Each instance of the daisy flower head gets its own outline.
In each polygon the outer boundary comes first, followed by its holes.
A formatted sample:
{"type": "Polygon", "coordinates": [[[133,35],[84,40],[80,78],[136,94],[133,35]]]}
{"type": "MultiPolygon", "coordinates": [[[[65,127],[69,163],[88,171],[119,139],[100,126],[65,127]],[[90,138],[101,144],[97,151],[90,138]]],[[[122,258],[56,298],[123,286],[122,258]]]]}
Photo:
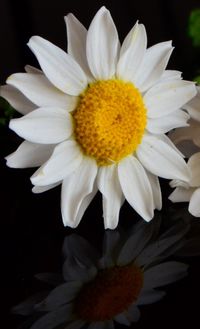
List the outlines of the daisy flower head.
{"type": "Polygon", "coordinates": [[[161,195],[158,177],[188,181],[188,169],[181,154],[165,134],[173,128],[187,125],[188,114],[179,109],[196,94],[194,83],[182,80],[180,72],[165,70],[173,48],[170,42],[163,42],[148,48],[145,27],[137,22],[120,45],[117,31],[109,11],[103,6],[96,14],[87,31],[79,21],[70,13],[65,19],[67,28],[68,46],[67,53],[39,36],[33,36],[27,44],[38,59],[42,72],[28,67],[28,72],[11,75],[7,80],[7,86],[3,86],[1,93],[5,98],[11,101],[24,116],[10,121],[10,128],[25,140],[15,152],[7,157],[8,166],[18,168],[40,166],[30,179],[33,184],[33,192],[38,193],[48,190],[62,183],[61,202],[61,210],[64,225],[74,227],[78,225],[86,209],[98,190],[102,193],[104,226],[113,229],[118,225],[120,207],[125,199],[146,222],[152,219],[156,208],[161,209],[161,195]]]}
{"type": "Polygon", "coordinates": [[[31,298],[12,309],[16,313],[26,315],[34,312],[38,320],[32,325],[30,329],[47,329],[60,328],[71,329],[88,328],[93,329],[114,328],[115,323],[129,326],[140,319],[140,306],[157,302],[165,296],[164,286],[172,283],[183,278],[187,275],[187,264],[168,258],[173,255],[185,245],[184,239],[190,227],[178,219],[170,228],[160,232],[160,220],[156,218],[147,226],[143,221],[133,226],[130,233],[118,231],[107,231],[105,234],[101,253],[82,237],[75,234],[66,237],[63,244],[64,262],[62,272],[62,280],[57,276],[50,274],[40,274],[35,277],[39,279],[57,285],[46,296],[31,298]]]}

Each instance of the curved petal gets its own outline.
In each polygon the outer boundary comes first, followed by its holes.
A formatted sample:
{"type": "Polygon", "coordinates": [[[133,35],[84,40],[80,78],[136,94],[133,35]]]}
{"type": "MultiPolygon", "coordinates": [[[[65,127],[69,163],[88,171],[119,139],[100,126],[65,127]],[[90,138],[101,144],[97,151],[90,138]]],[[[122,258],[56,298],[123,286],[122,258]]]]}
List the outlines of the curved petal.
{"type": "Polygon", "coordinates": [[[7,100],[12,107],[20,113],[25,115],[32,111],[36,109],[36,105],[34,104],[29,100],[19,91],[17,89],[13,87],[8,85],[5,85],[0,87],[0,96],[1,96],[7,100]]]}
{"type": "Polygon", "coordinates": [[[163,81],[171,79],[182,79],[182,73],[181,71],[173,70],[165,70],[162,75],[160,80],[158,81],[163,81]]]}
{"type": "Polygon", "coordinates": [[[191,187],[199,187],[200,185],[200,152],[193,154],[188,161],[188,166],[191,173],[191,178],[189,183],[191,187]]]}
{"type": "Polygon", "coordinates": [[[184,106],[184,110],[185,108],[193,119],[198,121],[199,123],[200,121],[200,86],[196,86],[197,93],[195,97],[188,103],[185,105],[184,106]]]}
{"type": "Polygon", "coordinates": [[[162,208],[162,197],[160,185],[159,180],[160,179],[156,176],[147,171],[146,171],[149,181],[151,185],[153,196],[154,203],[154,207],[159,210],[163,209],[162,208]]]}
{"type": "Polygon", "coordinates": [[[86,51],[88,63],[91,71],[93,75],[96,79],[108,79],[114,76],[116,70],[116,66],[118,57],[119,42],[116,28],[109,11],[105,7],[101,7],[95,16],[90,25],[87,36],[86,51]]]}
{"type": "Polygon", "coordinates": [[[140,89],[141,92],[144,92],[149,88],[157,81],[160,79],[167,65],[169,59],[172,52],[173,48],[171,45],[171,41],[167,41],[169,42],[163,42],[155,45],[147,49],[140,67],[137,72],[137,76],[135,78],[135,82],[136,86],[140,89]]]}
{"type": "Polygon", "coordinates": [[[76,234],[71,234],[73,235],[68,235],[65,237],[62,249],[63,255],[65,260],[71,259],[75,260],[78,265],[79,263],[79,266],[83,266],[83,268],[90,268],[94,266],[97,262],[100,256],[100,252],[93,246],[84,238],[76,234]]]}
{"type": "Polygon", "coordinates": [[[154,303],[162,299],[166,294],[166,292],[153,289],[143,289],[137,301],[137,304],[140,305],[145,305],[154,303]]]}
{"type": "Polygon", "coordinates": [[[18,134],[18,135],[27,140],[34,143],[49,144],[55,144],[63,141],[71,135],[73,127],[71,115],[64,110],[59,108],[55,108],[40,108],[18,119],[12,119],[10,122],[9,127],[18,134]]]}
{"type": "Polygon", "coordinates": [[[175,128],[187,126],[189,126],[190,125],[186,122],[189,120],[189,115],[184,111],[180,109],[179,110],[175,110],[174,112],[164,116],[156,118],[151,119],[151,118],[148,119],[147,124],[147,130],[152,133],[157,134],[162,134],[167,132],[175,128]]]}
{"type": "Polygon", "coordinates": [[[120,239],[120,233],[117,231],[116,230],[112,231],[108,230],[110,231],[105,231],[104,237],[103,239],[102,256],[100,260],[98,262],[98,268],[104,269],[116,265],[116,260],[119,250],[120,246],[121,248],[120,239]]]}
{"type": "Polygon", "coordinates": [[[59,89],[65,93],[76,96],[80,94],[84,90],[87,85],[87,80],[86,76],[76,61],[69,55],[59,48],[48,41],[38,36],[33,36],[29,41],[28,45],[33,52],[37,58],[39,62],[42,69],[49,80],[59,89]]]}
{"type": "Polygon", "coordinates": [[[67,30],[68,50],[68,54],[70,54],[77,62],[89,78],[90,81],[92,79],[90,70],[88,64],[86,54],[86,45],[87,31],[86,29],[74,15],[71,13],[64,17],[66,25],[67,30]]]}
{"type": "Polygon", "coordinates": [[[134,262],[136,265],[137,263],[137,258],[150,242],[150,241],[152,237],[153,233],[155,233],[155,228],[152,222],[148,223],[142,222],[142,225],[137,226],[136,224],[135,228],[135,232],[131,232],[131,234],[126,240],[118,254],[118,256],[116,262],[117,266],[125,266],[134,262]]]}
{"type": "Polygon", "coordinates": [[[31,143],[27,141],[24,141],[17,149],[16,151],[9,155],[5,158],[7,161],[7,166],[14,168],[21,168],[36,167],[41,165],[46,161],[48,160],[52,153],[55,146],[50,144],[46,145],[31,143]]]}
{"type": "Polygon", "coordinates": [[[83,284],[92,280],[97,274],[97,269],[94,265],[88,268],[88,267],[83,266],[82,262],[81,265],[82,266],[72,259],[67,258],[64,263],[63,265],[62,272],[63,277],[66,282],[73,281],[81,281],[83,284]]]}
{"type": "Polygon", "coordinates": [[[25,65],[24,70],[25,68],[26,73],[37,74],[43,74],[43,72],[41,70],[30,65],[25,65]]]}
{"type": "Polygon", "coordinates": [[[72,307],[69,303],[68,305],[64,305],[56,309],[52,312],[50,312],[46,314],[37,320],[31,327],[31,329],[52,329],[65,322],[71,318],[72,314],[72,307]]]}
{"type": "Polygon", "coordinates": [[[72,141],[66,141],[56,146],[52,155],[48,161],[35,172],[31,178],[32,185],[40,186],[44,186],[56,183],[60,181],[76,170],[77,167],[81,164],[82,158],[82,154],[76,142],[72,141]]]}
{"type": "Polygon", "coordinates": [[[143,58],[146,48],[147,44],[147,40],[146,31],[144,25],[136,23],[125,39],[122,45],[120,56],[117,66],[117,76],[122,79],[134,82],[134,76],[143,58]]]}
{"type": "Polygon", "coordinates": [[[62,92],[49,82],[49,80],[42,74],[21,73],[17,73],[12,75],[7,79],[7,83],[13,86],[19,90],[23,94],[33,103],[40,107],[60,107],[69,111],[74,110],[77,102],[77,98],[72,96],[67,95],[62,92]]]}
{"type": "Polygon", "coordinates": [[[119,212],[121,207],[123,194],[119,183],[118,175],[117,170],[117,166],[115,165],[111,165],[109,166],[104,166],[100,168],[98,173],[97,184],[99,189],[103,196],[103,209],[104,225],[105,229],[109,228],[110,229],[115,229],[118,224],[119,216],[119,212]]]}
{"type": "Polygon", "coordinates": [[[118,172],[120,184],[123,192],[126,199],[129,203],[139,214],[143,219],[147,221],[151,220],[154,214],[153,196],[151,186],[148,178],[146,173],[144,169],[138,160],[134,156],[130,156],[121,161],[118,166],[118,172]]]}
{"type": "Polygon", "coordinates": [[[181,279],[187,275],[187,273],[188,265],[179,262],[173,261],[167,261],[169,262],[162,263],[152,267],[152,268],[147,269],[144,273],[144,284],[143,288],[145,289],[149,289],[166,285],[181,279]]]}
{"type": "Polygon", "coordinates": [[[196,217],[200,217],[200,188],[199,188],[195,190],[191,197],[190,204],[189,202],[189,207],[188,209],[191,214],[196,217]]]}
{"type": "Polygon", "coordinates": [[[139,308],[134,304],[136,303],[131,304],[128,308],[127,313],[127,318],[130,320],[128,321],[137,322],[140,318],[140,312],[139,308]]]}
{"type": "Polygon", "coordinates": [[[44,186],[35,186],[32,188],[32,192],[36,194],[39,194],[47,191],[54,188],[55,187],[56,187],[61,184],[61,181],[58,182],[53,184],[52,184],[44,186]]]}
{"type": "MultiPolygon", "coordinates": [[[[65,226],[76,227],[79,223],[86,207],[83,208],[79,214],[80,209],[85,199],[91,201],[90,195],[93,197],[97,190],[95,186],[95,180],[97,173],[97,166],[95,160],[88,157],[84,157],[82,162],[80,166],[64,180],[62,186],[61,203],[61,207],[63,222],[65,226]],[[95,193],[92,192],[95,190],[95,193]]],[[[86,202],[86,206],[88,206],[88,202],[86,202]]]]}
{"type": "Polygon", "coordinates": [[[174,150],[171,146],[159,138],[154,136],[148,135],[144,135],[142,142],[138,148],[136,152],[139,159],[146,169],[155,175],[163,178],[172,179],[179,179],[185,181],[189,181],[189,171],[187,165],[184,160],[179,153],[174,150]]]}
{"type": "Polygon", "coordinates": [[[195,84],[193,82],[189,82],[184,80],[179,80],[170,80],[154,85],[144,96],[144,100],[146,107],[148,111],[148,117],[153,118],[158,118],[166,115],[182,107],[186,103],[193,97],[195,96],[196,92],[195,84]]]}
{"type": "Polygon", "coordinates": [[[120,324],[127,325],[125,326],[130,326],[131,322],[129,321],[127,317],[124,313],[121,313],[117,315],[114,317],[114,320],[120,324]]]}
{"type": "Polygon", "coordinates": [[[168,199],[174,203],[179,202],[189,202],[193,193],[194,193],[194,188],[186,188],[188,189],[181,187],[177,187],[170,195],[168,198],[170,198],[168,199]]]}
{"type": "Polygon", "coordinates": [[[62,306],[63,305],[68,303],[74,300],[82,287],[82,283],[79,281],[72,281],[70,282],[66,282],[59,285],[52,290],[44,301],[43,306],[43,311],[52,311],[62,306]]]}
{"type": "Polygon", "coordinates": [[[94,182],[93,191],[86,196],[84,197],[80,203],[80,205],[78,209],[77,208],[77,213],[75,219],[74,217],[74,221],[72,225],[65,224],[64,219],[63,221],[65,226],[76,227],[80,222],[86,210],[93,199],[98,191],[98,189],[96,185],[96,182],[94,182]]]}

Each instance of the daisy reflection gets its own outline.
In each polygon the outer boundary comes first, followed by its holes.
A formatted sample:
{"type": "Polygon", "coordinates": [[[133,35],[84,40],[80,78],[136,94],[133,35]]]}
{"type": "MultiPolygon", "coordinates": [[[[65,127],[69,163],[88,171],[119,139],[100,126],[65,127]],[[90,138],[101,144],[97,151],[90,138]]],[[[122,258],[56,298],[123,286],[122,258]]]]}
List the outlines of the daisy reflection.
{"type": "Polygon", "coordinates": [[[65,238],[63,246],[64,260],[61,279],[51,274],[38,274],[37,278],[55,285],[55,288],[41,297],[37,295],[12,309],[15,313],[24,314],[34,313],[40,316],[30,329],[73,328],[114,328],[115,322],[129,326],[140,319],[140,306],[153,303],[162,299],[165,295],[163,287],[187,276],[187,265],[182,262],[176,260],[175,255],[185,248],[188,241],[192,241],[191,237],[186,239],[191,225],[189,221],[175,220],[168,228],[161,226],[161,218],[155,218],[155,220],[147,225],[141,222],[134,226],[128,233],[121,230],[111,231],[106,231],[102,247],[102,252],[97,251],[89,242],[79,235],[73,234],[65,238]],[[172,255],[174,260],[169,260],[172,255]]]}

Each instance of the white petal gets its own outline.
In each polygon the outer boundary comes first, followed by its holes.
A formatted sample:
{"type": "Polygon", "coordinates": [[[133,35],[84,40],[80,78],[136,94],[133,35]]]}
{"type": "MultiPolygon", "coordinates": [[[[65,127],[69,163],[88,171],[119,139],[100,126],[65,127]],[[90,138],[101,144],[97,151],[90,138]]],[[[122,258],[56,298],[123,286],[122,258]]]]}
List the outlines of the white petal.
{"type": "Polygon", "coordinates": [[[86,43],[87,31],[86,29],[74,15],[71,13],[64,17],[67,29],[68,50],[68,54],[72,56],[77,62],[81,67],[86,74],[90,79],[88,80],[91,80],[91,74],[88,64],[86,54],[86,43]]]}
{"type": "Polygon", "coordinates": [[[93,267],[96,263],[100,256],[100,252],[93,246],[84,238],[79,235],[75,234],[71,234],[73,235],[68,235],[65,237],[62,249],[63,253],[64,259],[68,260],[69,259],[75,259],[77,263],[81,266],[84,266],[81,268],[89,268],[93,267]]]}
{"type": "Polygon", "coordinates": [[[154,203],[154,207],[159,210],[161,210],[162,206],[162,197],[160,185],[158,177],[154,175],[147,171],[146,171],[149,181],[151,185],[153,196],[154,203]]]}
{"type": "Polygon", "coordinates": [[[55,145],[48,144],[50,145],[44,145],[31,143],[27,141],[24,141],[18,148],[15,152],[9,155],[5,158],[7,160],[7,164],[9,167],[16,168],[21,168],[36,167],[42,165],[44,162],[48,160],[52,153],[55,146],[55,145]]]}
{"type": "Polygon", "coordinates": [[[69,305],[64,305],[56,309],[56,308],[52,311],[54,312],[49,312],[41,317],[32,324],[31,329],[53,329],[57,327],[63,323],[70,319],[72,313],[71,306],[71,305],[67,304],[69,305]]]}
{"type": "Polygon", "coordinates": [[[65,93],[76,96],[80,94],[84,90],[87,85],[87,79],[84,73],[81,68],[72,57],[59,48],[48,41],[42,38],[37,36],[33,36],[29,41],[28,45],[33,52],[36,56],[39,62],[41,67],[45,74],[52,83],[59,89],[65,93]]]}
{"type": "Polygon", "coordinates": [[[188,161],[188,166],[190,170],[191,174],[191,178],[189,183],[191,187],[199,187],[200,185],[200,152],[198,152],[191,156],[189,160],[188,161]]]}
{"type": "Polygon", "coordinates": [[[196,95],[188,104],[184,105],[184,110],[185,108],[193,119],[199,121],[200,123],[200,86],[196,86],[197,93],[196,95]]]}
{"type": "Polygon", "coordinates": [[[146,31],[144,25],[136,23],[125,39],[122,45],[119,61],[117,65],[117,76],[122,79],[134,82],[134,76],[143,58],[146,48],[147,44],[147,40],[146,31]]]}
{"type": "Polygon", "coordinates": [[[59,183],[56,183],[44,186],[35,186],[32,188],[32,192],[36,194],[39,194],[47,191],[54,188],[55,187],[56,187],[61,184],[61,181],[57,182],[59,183]]]}
{"type": "MultiPolygon", "coordinates": [[[[69,176],[64,180],[62,185],[61,204],[61,208],[64,226],[76,227],[79,223],[82,216],[79,215],[79,211],[82,204],[86,198],[91,195],[94,189],[94,183],[97,173],[97,166],[95,160],[88,157],[84,157],[82,162],[80,166],[69,176]]],[[[81,215],[83,215],[83,211],[81,211],[81,215]]]]}
{"type": "Polygon", "coordinates": [[[62,92],[49,82],[49,80],[42,74],[20,73],[11,75],[7,80],[7,83],[15,87],[28,98],[28,99],[39,107],[60,107],[69,111],[74,110],[77,102],[77,98],[72,96],[67,95],[62,92]]]}
{"type": "Polygon", "coordinates": [[[166,285],[181,279],[186,276],[187,272],[188,265],[179,262],[173,261],[170,261],[156,265],[151,268],[146,270],[144,273],[144,289],[148,289],[148,290],[152,288],[159,287],[166,285]]]}
{"type": "Polygon", "coordinates": [[[200,188],[199,188],[195,190],[191,197],[190,204],[189,202],[189,207],[188,209],[191,214],[196,217],[200,217],[200,188]]]}
{"type": "Polygon", "coordinates": [[[190,188],[189,182],[185,182],[181,180],[177,179],[172,179],[174,180],[170,181],[169,185],[173,188],[178,187],[182,187],[187,189],[190,188]]]}
{"type": "Polygon", "coordinates": [[[134,157],[131,156],[126,158],[119,163],[118,168],[119,179],[123,193],[124,193],[125,197],[129,203],[139,214],[144,220],[149,221],[153,216],[153,209],[154,211],[153,202],[153,198],[151,186],[148,178],[144,169],[138,160],[134,157]]]}
{"type": "Polygon", "coordinates": [[[174,80],[175,79],[182,79],[182,72],[175,70],[165,70],[162,75],[161,77],[161,81],[172,79],[174,80]]]}
{"type": "Polygon", "coordinates": [[[52,290],[50,292],[46,299],[44,300],[44,304],[43,311],[52,311],[61,306],[74,300],[82,287],[82,283],[78,281],[72,281],[70,282],[65,282],[59,285],[52,290]]]}
{"type": "Polygon", "coordinates": [[[184,181],[189,181],[189,171],[187,166],[183,158],[170,146],[159,138],[149,135],[144,135],[142,142],[138,148],[136,152],[139,159],[146,169],[155,175],[163,178],[172,179],[180,179],[184,181]]]}
{"type": "Polygon", "coordinates": [[[34,104],[29,100],[19,91],[15,88],[11,86],[7,85],[5,85],[0,87],[0,96],[1,96],[7,100],[12,107],[20,113],[25,115],[26,114],[32,111],[37,108],[36,107],[35,104],[34,104]]]}
{"type": "Polygon", "coordinates": [[[105,229],[107,228],[112,229],[116,228],[119,218],[119,212],[121,207],[122,201],[122,191],[119,182],[118,176],[117,169],[116,165],[111,165],[109,166],[104,166],[99,169],[97,183],[99,189],[103,196],[103,209],[104,225],[105,229]]]}
{"type": "Polygon", "coordinates": [[[172,51],[173,49],[171,45],[171,44],[170,40],[169,42],[163,42],[155,45],[147,49],[140,67],[137,72],[137,75],[135,83],[136,85],[140,90],[142,92],[146,91],[149,88],[161,77],[166,67],[172,51]]]}
{"type": "Polygon", "coordinates": [[[121,314],[116,315],[114,318],[115,321],[121,324],[128,326],[130,326],[130,322],[127,318],[127,316],[123,313],[119,313],[121,314]]]}
{"type": "Polygon", "coordinates": [[[25,67],[25,71],[28,73],[35,74],[43,74],[43,72],[41,70],[30,65],[26,65],[25,67]]]}
{"type": "Polygon", "coordinates": [[[70,136],[72,132],[73,127],[71,115],[64,110],[59,108],[55,108],[40,108],[18,119],[12,119],[9,125],[10,129],[14,130],[18,135],[27,140],[34,143],[51,144],[62,142],[70,136]]]}
{"type": "Polygon", "coordinates": [[[195,96],[196,92],[195,86],[193,82],[190,82],[182,80],[170,80],[155,85],[145,94],[144,99],[145,104],[148,111],[148,117],[153,118],[158,118],[166,115],[180,108],[193,97],[195,96]]]}
{"type": "Polygon", "coordinates": [[[82,154],[79,148],[76,143],[77,142],[71,141],[65,141],[55,147],[54,151],[50,159],[41,167],[37,170],[31,178],[32,184],[39,186],[43,186],[52,184],[56,183],[60,181],[73,172],[80,164],[82,160],[82,154]]]}
{"type": "Polygon", "coordinates": [[[88,62],[91,71],[96,79],[108,79],[114,76],[116,69],[117,60],[119,44],[118,36],[116,28],[109,11],[105,7],[101,7],[101,8],[97,13],[91,23],[88,31],[87,38],[86,50],[88,62]]]}
{"type": "Polygon", "coordinates": [[[66,282],[71,281],[79,281],[83,283],[85,283],[91,281],[97,274],[97,269],[95,266],[89,267],[89,268],[82,265],[82,262],[81,265],[74,261],[73,257],[69,257],[71,258],[66,258],[62,268],[62,273],[63,277],[66,282]]]}
{"type": "Polygon", "coordinates": [[[151,119],[151,118],[148,119],[147,126],[147,130],[152,133],[157,134],[162,134],[167,132],[175,128],[186,126],[190,126],[189,125],[187,122],[189,119],[189,115],[184,111],[180,109],[179,110],[175,110],[174,112],[164,116],[156,118],[151,119]]]}
{"type": "Polygon", "coordinates": [[[98,262],[98,268],[100,268],[102,269],[114,266],[116,263],[116,257],[120,243],[120,234],[119,232],[115,230],[113,231],[108,230],[106,231],[105,232],[103,242],[102,255],[101,259],[98,262]]]}
{"type": "Polygon", "coordinates": [[[164,291],[161,291],[153,289],[144,289],[144,291],[141,291],[141,293],[137,301],[138,306],[139,305],[142,305],[151,304],[156,302],[162,299],[166,294],[164,291]]]}
{"type": "Polygon", "coordinates": [[[134,304],[133,304],[130,306],[129,307],[127,311],[127,317],[129,320],[129,321],[133,322],[137,322],[140,318],[140,311],[138,307],[134,304]]]}
{"type": "Polygon", "coordinates": [[[149,242],[152,237],[153,232],[155,231],[155,227],[154,222],[152,225],[152,222],[148,223],[148,224],[144,222],[134,225],[134,229],[126,240],[118,253],[116,264],[119,266],[125,266],[131,263],[135,262],[135,260],[141,253],[149,242]]]}
{"type": "Polygon", "coordinates": [[[188,189],[181,187],[177,187],[170,195],[168,198],[170,198],[168,199],[175,203],[178,202],[189,202],[193,193],[194,193],[194,188],[188,188],[188,189]]]}

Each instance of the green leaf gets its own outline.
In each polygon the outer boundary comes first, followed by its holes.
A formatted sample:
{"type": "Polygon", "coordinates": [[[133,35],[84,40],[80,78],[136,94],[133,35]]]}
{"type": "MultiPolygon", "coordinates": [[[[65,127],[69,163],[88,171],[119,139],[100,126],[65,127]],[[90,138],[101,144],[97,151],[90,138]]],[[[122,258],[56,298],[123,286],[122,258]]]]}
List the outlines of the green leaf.
{"type": "Polygon", "coordinates": [[[198,47],[200,47],[200,8],[196,9],[193,9],[195,10],[191,11],[188,22],[188,34],[189,36],[192,40],[193,46],[198,47]]]}
{"type": "Polygon", "coordinates": [[[197,82],[198,85],[200,85],[200,76],[196,76],[193,80],[196,82],[197,82]]]}

